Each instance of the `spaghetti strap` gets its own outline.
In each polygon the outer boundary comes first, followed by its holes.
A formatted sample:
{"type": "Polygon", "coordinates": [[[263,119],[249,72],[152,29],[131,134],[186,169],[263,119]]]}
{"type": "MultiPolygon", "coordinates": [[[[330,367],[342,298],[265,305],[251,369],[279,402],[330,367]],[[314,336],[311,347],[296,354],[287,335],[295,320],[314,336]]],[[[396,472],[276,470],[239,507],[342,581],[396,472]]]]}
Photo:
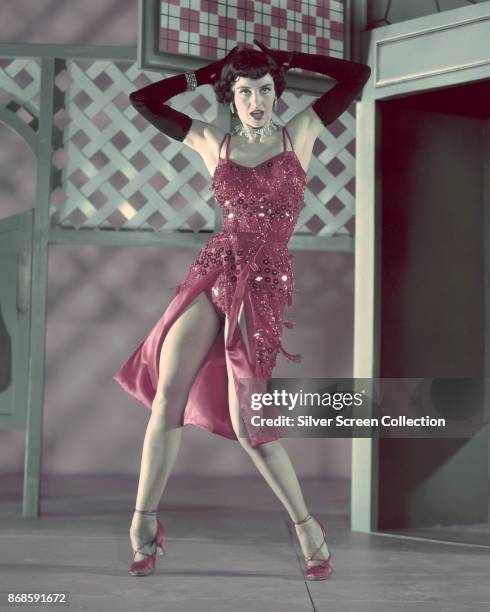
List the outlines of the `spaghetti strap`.
{"type": "Polygon", "coordinates": [[[284,133],[286,133],[288,137],[289,141],[291,145],[291,149],[294,153],[294,148],[290,137],[288,132],[286,126],[283,126],[283,130],[284,146],[284,151],[286,151],[286,146],[285,137],[284,133]]]}
{"type": "Polygon", "coordinates": [[[227,133],[228,137],[228,140],[226,150],[226,159],[230,158],[229,157],[229,149],[231,138],[231,133],[227,133]]]}
{"type": "Polygon", "coordinates": [[[227,134],[225,134],[221,142],[219,149],[219,153],[218,154],[220,158],[221,156],[221,152],[223,144],[227,136],[227,134]]]}

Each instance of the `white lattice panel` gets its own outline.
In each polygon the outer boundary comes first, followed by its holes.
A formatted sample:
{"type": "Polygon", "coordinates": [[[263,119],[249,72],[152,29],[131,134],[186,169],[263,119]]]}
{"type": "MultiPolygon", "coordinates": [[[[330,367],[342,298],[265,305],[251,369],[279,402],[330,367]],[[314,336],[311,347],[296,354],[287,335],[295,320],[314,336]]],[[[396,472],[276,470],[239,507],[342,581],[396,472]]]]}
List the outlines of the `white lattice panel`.
{"type": "MultiPolygon", "coordinates": [[[[55,224],[63,227],[88,228],[88,227],[169,231],[180,229],[195,231],[214,229],[213,197],[206,190],[208,182],[203,174],[204,164],[196,164],[196,156],[194,152],[160,133],[137,113],[129,102],[129,93],[139,87],[165,77],[153,74],[148,79],[138,71],[135,63],[98,61],[70,61],[56,79],[57,87],[64,89],[63,106],[57,109],[54,118],[59,145],[53,156],[53,162],[59,173],[58,184],[53,191],[51,213],[55,224]]],[[[189,113],[196,117],[196,106],[212,107],[206,96],[213,92],[208,88],[185,98],[185,103],[192,108],[189,113]]],[[[210,118],[200,116],[204,121],[210,118]]]]}
{"type": "Polygon", "coordinates": [[[10,58],[0,58],[0,105],[16,115],[28,125],[36,129],[36,120],[39,114],[40,70],[40,63],[37,59],[27,58],[12,59],[10,58]]]}

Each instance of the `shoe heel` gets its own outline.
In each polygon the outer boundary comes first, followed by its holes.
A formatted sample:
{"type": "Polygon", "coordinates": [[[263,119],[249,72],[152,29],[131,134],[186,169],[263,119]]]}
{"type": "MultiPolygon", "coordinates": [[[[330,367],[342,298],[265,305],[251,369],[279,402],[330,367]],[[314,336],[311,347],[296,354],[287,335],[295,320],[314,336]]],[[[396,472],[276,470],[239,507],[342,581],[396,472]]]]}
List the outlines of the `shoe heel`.
{"type": "Polygon", "coordinates": [[[156,554],[160,557],[165,555],[165,538],[166,540],[165,532],[165,528],[157,518],[157,534],[155,538],[156,546],[156,554]]]}
{"type": "Polygon", "coordinates": [[[157,518],[157,525],[158,529],[156,539],[156,551],[158,556],[165,556],[165,545],[166,537],[165,528],[157,518]]]}

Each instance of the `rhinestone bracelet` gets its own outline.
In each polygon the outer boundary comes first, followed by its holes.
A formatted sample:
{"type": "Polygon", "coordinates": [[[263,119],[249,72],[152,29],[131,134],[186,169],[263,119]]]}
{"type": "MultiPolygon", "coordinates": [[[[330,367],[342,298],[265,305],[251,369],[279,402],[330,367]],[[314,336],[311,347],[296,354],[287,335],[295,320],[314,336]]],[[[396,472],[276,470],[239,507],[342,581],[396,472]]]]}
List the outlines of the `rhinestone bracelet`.
{"type": "Polygon", "coordinates": [[[194,90],[197,88],[197,80],[194,71],[189,71],[185,73],[185,75],[187,82],[187,91],[194,90]]]}

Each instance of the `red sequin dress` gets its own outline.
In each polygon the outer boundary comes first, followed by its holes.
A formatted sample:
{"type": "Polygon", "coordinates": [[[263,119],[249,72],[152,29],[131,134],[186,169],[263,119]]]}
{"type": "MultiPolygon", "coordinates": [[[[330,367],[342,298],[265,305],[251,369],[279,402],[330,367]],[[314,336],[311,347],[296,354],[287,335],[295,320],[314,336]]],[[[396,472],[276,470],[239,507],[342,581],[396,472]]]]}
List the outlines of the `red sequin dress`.
{"type": "MultiPolygon", "coordinates": [[[[223,214],[223,229],[209,239],[200,250],[184,279],[176,288],[176,295],[160,319],[114,376],[115,380],[149,410],[157,388],[160,349],[166,334],[183,309],[203,290],[221,319],[220,329],[192,385],[181,425],[191,424],[211,432],[236,440],[228,409],[228,381],[225,352],[228,357],[237,393],[241,397],[240,379],[253,379],[257,381],[256,391],[266,392],[265,382],[271,377],[279,351],[291,360],[300,361],[301,357],[287,352],[282,346],[281,338],[284,327],[293,328],[292,322],[284,320],[285,304],[291,306],[294,283],[292,256],[287,247],[301,210],[306,182],[305,173],[294,150],[286,150],[287,129],[283,127],[283,151],[255,167],[244,166],[229,159],[230,134],[226,134],[222,144],[228,138],[225,158],[220,158],[213,178],[212,187],[223,214]],[[249,355],[238,324],[238,316],[243,302],[250,351],[249,355]],[[223,333],[225,315],[229,318],[227,338],[223,333]]],[[[251,413],[246,414],[240,400],[241,418],[253,447],[280,437],[279,429],[250,426],[251,413]]]]}

